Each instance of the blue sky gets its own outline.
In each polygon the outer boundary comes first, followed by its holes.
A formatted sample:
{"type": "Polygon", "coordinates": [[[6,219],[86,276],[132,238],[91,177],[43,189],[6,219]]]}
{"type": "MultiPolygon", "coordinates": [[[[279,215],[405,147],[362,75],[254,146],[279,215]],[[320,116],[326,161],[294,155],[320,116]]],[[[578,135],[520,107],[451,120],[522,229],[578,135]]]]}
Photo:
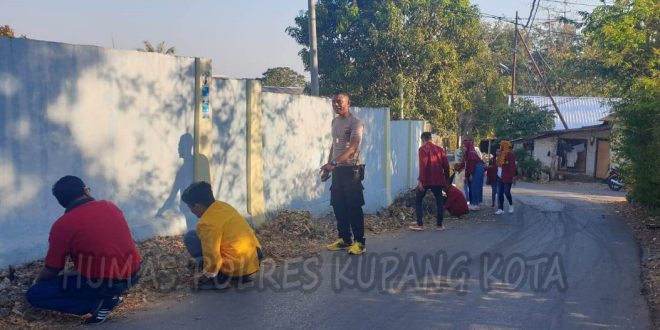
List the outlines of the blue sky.
{"type": "MultiPolygon", "coordinates": [[[[257,78],[270,67],[287,66],[308,76],[297,53],[301,48],[285,32],[285,28],[294,24],[294,19],[300,11],[307,9],[308,0],[220,0],[212,1],[190,0],[98,0],[94,1],[72,0],[0,0],[0,25],[10,25],[16,33],[34,39],[109,47],[124,49],[135,49],[142,46],[143,39],[154,43],[165,41],[166,45],[175,46],[178,55],[210,58],[213,62],[213,74],[239,78],[257,78]]],[[[513,17],[517,9],[522,17],[528,16],[532,0],[470,0],[485,13],[513,17]]],[[[567,11],[588,10],[594,7],[566,4],[567,11]]],[[[563,9],[564,5],[551,0],[541,0],[543,5],[563,9]]],[[[571,3],[598,4],[598,0],[566,0],[571,3]]],[[[540,9],[537,18],[542,19],[546,14],[540,9]]]]}

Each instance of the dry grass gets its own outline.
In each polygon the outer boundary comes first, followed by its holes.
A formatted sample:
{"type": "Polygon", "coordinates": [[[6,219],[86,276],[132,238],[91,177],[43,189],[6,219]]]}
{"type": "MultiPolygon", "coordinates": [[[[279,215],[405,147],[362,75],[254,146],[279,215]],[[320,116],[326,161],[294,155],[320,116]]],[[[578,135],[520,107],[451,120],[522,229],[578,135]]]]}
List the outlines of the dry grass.
{"type": "MultiPolygon", "coordinates": [[[[124,302],[113,312],[113,316],[124,315],[152,301],[181,298],[191,292],[194,264],[186,251],[182,241],[182,236],[157,237],[138,243],[144,261],[140,271],[141,277],[139,283],[126,294],[124,302]]],[[[258,237],[264,249],[266,257],[279,261],[289,258],[298,257],[317,252],[337,237],[334,218],[314,219],[309,212],[284,210],[256,231],[258,237]]],[[[43,311],[30,307],[24,299],[26,291],[43,265],[43,261],[35,261],[17,267],[4,269],[0,273],[0,328],[47,329],[69,328],[79,325],[84,318],[59,313],[43,311]]],[[[368,235],[375,235],[405,229],[415,218],[413,204],[415,192],[411,191],[396,199],[390,207],[372,215],[365,215],[365,230],[368,235]]],[[[447,217],[447,227],[458,226],[464,223],[490,221],[492,212],[484,211],[467,214],[460,218],[447,217]]],[[[435,206],[432,194],[429,193],[424,201],[425,219],[426,223],[434,223],[435,206]]]]}

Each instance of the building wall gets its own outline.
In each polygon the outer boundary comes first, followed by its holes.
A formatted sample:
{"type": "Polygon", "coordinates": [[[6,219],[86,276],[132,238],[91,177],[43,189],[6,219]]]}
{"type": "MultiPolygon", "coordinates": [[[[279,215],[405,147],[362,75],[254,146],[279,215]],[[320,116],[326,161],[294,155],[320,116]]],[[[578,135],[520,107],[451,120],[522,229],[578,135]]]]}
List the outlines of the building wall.
{"type": "Polygon", "coordinates": [[[53,222],[64,212],[50,193],[51,185],[63,175],[79,175],[91,189],[95,198],[112,200],[122,209],[137,239],[163,234],[181,233],[185,226],[184,217],[178,212],[170,212],[176,205],[168,205],[160,217],[156,215],[174,189],[174,177],[190,175],[192,164],[185,161],[185,154],[191,155],[192,146],[184,136],[193,132],[194,59],[133,51],[125,51],[22,39],[0,38],[0,266],[44,257],[49,230],[53,222]]]}
{"type": "Polygon", "coordinates": [[[212,140],[211,179],[216,198],[225,201],[234,207],[242,214],[247,214],[247,192],[246,161],[247,145],[246,140],[247,104],[246,99],[247,95],[246,80],[242,79],[214,79],[211,90],[210,102],[213,109],[213,131],[212,140]]]}
{"type": "MultiPolygon", "coordinates": [[[[307,210],[318,216],[330,213],[328,182],[320,183],[318,170],[327,160],[331,140],[330,131],[333,113],[329,99],[309,96],[254,92],[260,95],[255,99],[247,87],[255,81],[228,79],[213,79],[210,84],[211,131],[195,141],[195,88],[196,67],[194,58],[20,39],[0,38],[0,267],[42,258],[46,251],[49,228],[64,211],[49,192],[52,184],[63,175],[78,175],[85,181],[96,198],[111,200],[122,209],[135,238],[139,240],[159,235],[179,234],[194,227],[198,221],[180,201],[181,192],[195,179],[194,161],[200,164],[200,154],[193,156],[194,146],[211,146],[206,161],[212,187],[217,198],[228,202],[245,216],[256,199],[248,196],[247,187],[259,186],[264,212],[274,212],[283,208],[307,210]],[[248,139],[261,135],[264,141],[248,154],[261,151],[263,158],[263,170],[253,177],[247,175],[248,139]],[[264,116],[255,135],[248,135],[248,110],[252,116],[256,111],[264,116]],[[261,100],[255,107],[247,100],[261,100]]],[[[381,108],[352,108],[352,112],[363,121],[365,129],[361,150],[362,162],[366,164],[365,187],[365,212],[373,212],[389,205],[393,195],[415,184],[417,163],[416,154],[422,129],[421,121],[390,125],[390,110],[381,108]]]]}
{"type": "Polygon", "coordinates": [[[389,130],[390,120],[389,109],[381,108],[352,108],[352,113],[356,115],[364,124],[364,131],[363,140],[361,146],[361,160],[366,165],[365,170],[365,178],[363,182],[364,189],[365,205],[363,208],[365,212],[374,212],[384,207],[388,206],[392,196],[391,187],[389,183],[392,174],[390,153],[391,155],[389,130]]]}
{"type": "Polygon", "coordinates": [[[407,190],[415,187],[417,183],[419,161],[417,151],[421,144],[420,138],[424,125],[424,121],[391,121],[391,132],[392,150],[391,154],[392,162],[392,193],[394,197],[398,194],[407,190]]]}
{"type": "MultiPolygon", "coordinates": [[[[592,140],[591,137],[598,138],[609,139],[609,131],[595,131],[591,132],[579,132],[563,134],[558,138],[571,139],[584,139],[588,141],[586,146],[587,152],[585,175],[593,177],[595,174],[596,154],[597,146],[595,142],[591,143],[592,140]]],[[[610,155],[612,152],[610,149],[610,155]]]]}
{"type": "Polygon", "coordinates": [[[550,167],[552,163],[552,156],[556,155],[557,141],[557,137],[546,137],[548,138],[538,139],[534,141],[534,148],[533,157],[540,160],[544,166],[550,167]],[[547,156],[549,152],[550,156],[547,156]]]}
{"type": "MultiPolygon", "coordinates": [[[[596,146],[595,139],[599,138],[604,139],[609,139],[610,131],[585,131],[583,132],[572,132],[549,137],[541,138],[534,140],[534,148],[533,157],[540,160],[545,166],[552,166],[552,158],[556,153],[557,144],[560,139],[578,139],[587,140],[586,151],[586,163],[584,175],[591,176],[595,176],[596,154],[597,144],[596,146]],[[593,136],[594,138],[593,143],[591,143],[593,136]],[[549,152],[551,156],[547,156],[549,152]]],[[[521,148],[523,144],[519,142],[515,144],[515,148],[521,148]]],[[[610,150],[610,155],[612,155],[612,150],[610,150]]]]}
{"type": "MultiPolygon", "coordinates": [[[[330,181],[320,182],[319,168],[327,162],[331,141],[331,122],[334,116],[330,99],[310,96],[273,93],[262,93],[262,99],[264,150],[264,192],[267,212],[274,212],[281,209],[305,209],[316,215],[324,215],[331,212],[329,191],[330,181]]],[[[370,132],[368,131],[364,140],[368,141],[370,132]]]]}

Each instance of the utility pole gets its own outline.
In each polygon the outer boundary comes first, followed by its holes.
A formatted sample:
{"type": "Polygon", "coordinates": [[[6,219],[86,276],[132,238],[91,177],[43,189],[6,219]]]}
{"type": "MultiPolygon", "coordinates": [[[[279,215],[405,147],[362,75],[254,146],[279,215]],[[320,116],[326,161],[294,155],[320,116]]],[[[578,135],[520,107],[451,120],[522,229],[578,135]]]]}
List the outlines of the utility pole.
{"type": "Polygon", "coordinates": [[[317,48],[316,22],[315,0],[308,0],[309,12],[309,33],[310,55],[310,64],[311,86],[311,94],[315,96],[319,95],[318,67],[317,48]]]}
{"type": "Polygon", "coordinates": [[[518,32],[518,11],[516,11],[515,24],[514,42],[513,49],[513,65],[512,70],[511,93],[511,102],[512,104],[514,99],[515,93],[516,80],[517,64],[517,54],[518,32]]]}
{"type": "Polygon", "coordinates": [[[399,116],[399,120],[403,120],[404,118],[404,91],[403,82],[401,82],[399,83],[400,105],[399,116]]]}
{"type": "Polygon", "coordinates": [[[533,65],[538,76],[547,94],[550,99],[553,106],[564,127],[564,129],[568,129],[566,122],[559,109],[553,97],[552,96],[550,91],[540,70],[529,49],[524,39],[518,30],[517,32],[523,44],[527,54],[533,65]]]}

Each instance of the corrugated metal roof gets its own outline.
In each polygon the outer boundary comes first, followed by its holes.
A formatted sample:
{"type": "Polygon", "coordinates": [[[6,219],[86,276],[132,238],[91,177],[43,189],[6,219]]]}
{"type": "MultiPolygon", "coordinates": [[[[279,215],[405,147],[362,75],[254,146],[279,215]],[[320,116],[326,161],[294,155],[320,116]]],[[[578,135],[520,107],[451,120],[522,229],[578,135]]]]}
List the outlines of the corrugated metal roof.
{"type": "MultiPolygon", "coordinates": [[[[598,125],[602,123],[599,119],[608,116],[611,112],[611,103],[618,99],[595,97],[579,97],[553,96],[554,99],[567,124],[569,129],[573,129],[588,126],[598,125]]],[[[546,109],[555,113],[555,111],[550,98],[546,96],[524,95],[516,95],[515,98],[523,98],[531,101],[536,105],[542,108],[546,109]]],[[[563,130],[564,128],[558,116],[555,116],[555,125],[554,130],[563,130]]]]}

